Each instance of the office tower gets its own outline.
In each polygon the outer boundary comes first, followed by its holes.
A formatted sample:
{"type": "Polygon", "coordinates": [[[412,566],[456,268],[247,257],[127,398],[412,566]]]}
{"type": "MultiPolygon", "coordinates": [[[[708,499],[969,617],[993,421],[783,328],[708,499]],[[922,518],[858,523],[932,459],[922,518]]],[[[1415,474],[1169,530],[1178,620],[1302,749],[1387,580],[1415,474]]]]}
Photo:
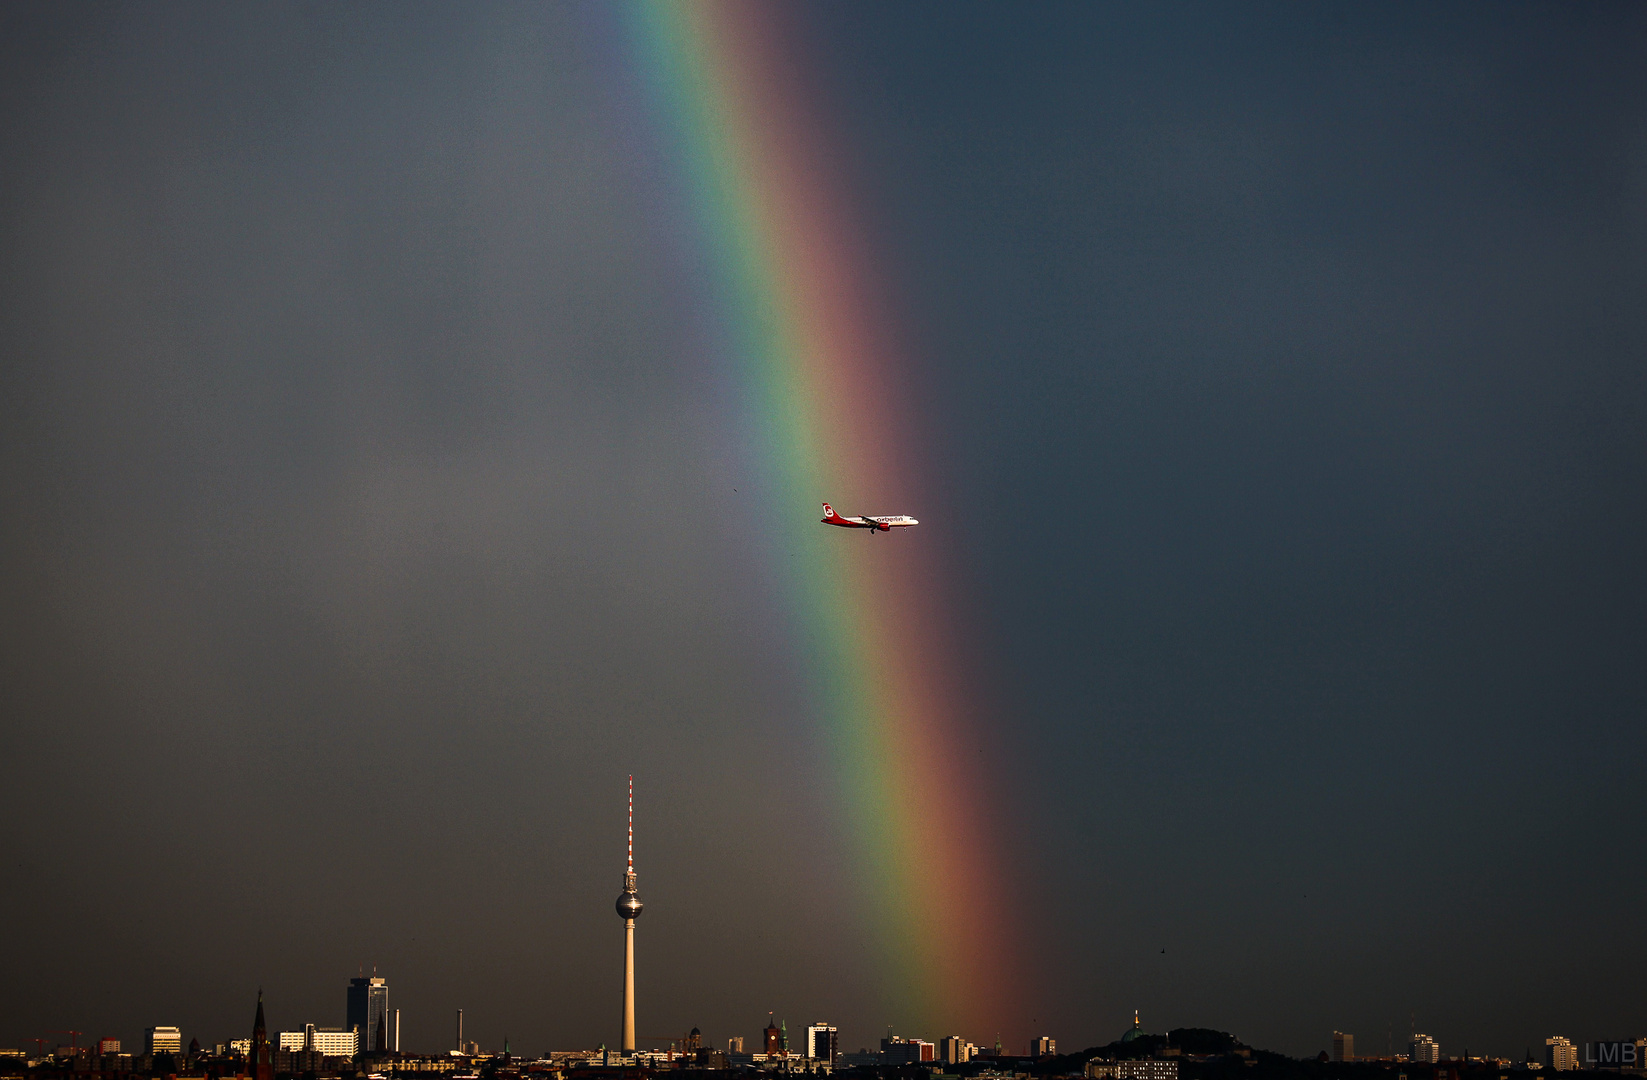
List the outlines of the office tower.
{"type": "Polygon", "coordinates": [[[623,889],[616,903],[616,910],[625,923],[625,946],[622,1037],[621,1048],[624,1054],[631,1054],[636,1050],[634,984],[634,933],[635,921],[641,913],[643,906],[636,893],[636,876],[633,866],[633,777],[629,776],[628,814],[628,844],[626,869],[623,880],[623,889]]]}
{"type": "Polygon", "coordinates": [[[1421,1034],[1414,1034],[1409,1044],[1409,1060],[1416,1063],[1425,1063],[1434,1064],[1439,1061],[1440,1056],[1438,1043],[1431,1036],[1421,1034]]]}
{"type": "Polygon", "coordinates": [[[171,1053],[175,1054],[181,1052],[180,1028],[172,1026],[146,1028],[146,1049],[149,1054],[171,1053]]]}
{"type": "Polygon", "coordinates": [[[386,979],[377,977],[358,977],[350,980],[347,992],[345,1027],[358,1032],[361,1052],[371,1052],[389,1049],[388,1036],[388,991],[386,979]]]}
{"type": "Polygon", "coordinates": [[[1567,1038],[1560,1036],[1553,1036],[1545,1040],[1545,1065],[1553,1071],[1569,1071],[1578,1068],[1578,1058],[1577,1049],[1567,1038]]]}
{"type": "Polygon", "coordinates": [[[1035,1058],[1047,1056],[1052,1056],[1056,1054],[1056,1047],[1055,1040],[1048,1036],[1041,1036],[1033,1039],[1030,1046],[1030,1057],[1035,1058]]]}
{"type": "Polygon", "coordinates": [[[740,1035],[736,1036],[730,1036],[728,1040],[727,1051],[728,1054],[740,1054],[744,1053],[744,1037],[740,1035]]]}
{"type": "Polygon", "coordinates": [[[965,1039],[957,1035],[953,1035],[940,1040],[938,1046],[938,1060],[945,1064],[959,1064],[970,1060],[972,1047],[965,1039]]]}
{"type": "Polygon", "coordinates": [[[1334,1031],[1332,1039],[1332,1060],[1336,1062],[1348,1062],[1354,1060],[1353,1034],[1334,1031]]]}
{"type": "Polygon", "coordinates": [[[99,1040],[98,1045],[98,1053],[101,1057],[103,1055],[118,1054],[121,1052],[121,1042],[118,1038],[108,1037],[104,1037],[99,1040]]]}
{"type": "Polygon", "coordinates": [[[461,1054],[463,1048],[464,1038],[464,1015],[462,1009],[458,1009],[456,1025],[457,1033],[456,1045],[455,1050],[461,1054]]]}
{"type": "Polygon", "coordinates": [[[807,1028],[806,1058],[833,1063],[838,1053],[838,1035],[837,1028],[821,1021],[807,1028]]]}
{"type": "Polygon", "coordinates": [[[248,1047],[248,1073],[252,1080],[273,1080],[274,1074],[272,1049],[268,1041],[263,1005],[262,993],[259,989],[253,1034],[248,1047]]]}

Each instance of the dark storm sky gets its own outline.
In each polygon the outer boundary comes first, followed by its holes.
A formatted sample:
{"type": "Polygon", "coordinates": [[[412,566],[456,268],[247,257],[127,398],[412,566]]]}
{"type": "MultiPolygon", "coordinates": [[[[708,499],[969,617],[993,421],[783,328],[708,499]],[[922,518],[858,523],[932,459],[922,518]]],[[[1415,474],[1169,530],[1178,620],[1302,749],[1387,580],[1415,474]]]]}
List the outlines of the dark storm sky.
{"type": "MultiPolygon", "coordinates": [[[[620,30],[605,7],[7,6],[0,9],[0,812],[5,823],[0,1046],[69,1027],[136,1040],[145,1025],[176,1023],[205,1043],[246,1035],[259,985],[275,1027],[341,1023],[345,978],[375,961],[416,1050],[446,1047],[457,1007],[482,1043],[535,1051],[616,1038],[623,776],[640,784],[641,1033],[754,1034],[771,1008],[797,1027],[826,1016],[854,1049],[882,1033],[949,1034],[920,1004],[881,1001],[853,901],[853,864],[778,609],[729,519],[790,513],[744,503],[725,376],[696,352],[665,157],[644,145],[620,30]]],[[[790,39],[909,345],[906,372],[954,520],[923,519],[966,567],[1003,755],[994,772],[1034,981],[1008,1040],[1045,1030],[1070,1048],[1109,1040],[1142,1008],[1146,1027],[1212,1026],[1288,1053],[1315,1053],[1341,1028],[1369,1053],[1415,1021],[1448,1051],[1516,1053],[1556,1031],[1582,1040],[1640,1033],[1647,627],[1647,10],[1637,6],[1152,6],[815,6],[795,12],[790,39]]]]}

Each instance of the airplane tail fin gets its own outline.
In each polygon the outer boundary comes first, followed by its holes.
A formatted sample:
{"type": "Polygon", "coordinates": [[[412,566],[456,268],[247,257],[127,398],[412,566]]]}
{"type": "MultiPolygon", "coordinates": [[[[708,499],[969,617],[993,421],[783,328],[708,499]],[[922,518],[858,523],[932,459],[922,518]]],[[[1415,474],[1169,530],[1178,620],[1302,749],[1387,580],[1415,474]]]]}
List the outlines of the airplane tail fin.
{"type": "Polygon", "coordinates": [[[833,518],[836,516],[831,506],[826,502],[822,504],[824,514],[826,519],[833,518]]]}

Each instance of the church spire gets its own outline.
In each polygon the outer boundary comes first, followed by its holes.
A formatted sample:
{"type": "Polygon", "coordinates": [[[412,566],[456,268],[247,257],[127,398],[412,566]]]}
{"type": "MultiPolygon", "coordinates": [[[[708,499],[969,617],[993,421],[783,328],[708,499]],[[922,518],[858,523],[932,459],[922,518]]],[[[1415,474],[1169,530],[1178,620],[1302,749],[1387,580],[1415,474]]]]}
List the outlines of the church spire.
{"type": "Polygon", "coordinates": [[[252,1080],[274,1080],[272,1053],[267,1037],[267,1031],[264,1012],[262,991],[260,987],[258,994],[258,999],[248,1064],[248,1073],[252,1080]]]}

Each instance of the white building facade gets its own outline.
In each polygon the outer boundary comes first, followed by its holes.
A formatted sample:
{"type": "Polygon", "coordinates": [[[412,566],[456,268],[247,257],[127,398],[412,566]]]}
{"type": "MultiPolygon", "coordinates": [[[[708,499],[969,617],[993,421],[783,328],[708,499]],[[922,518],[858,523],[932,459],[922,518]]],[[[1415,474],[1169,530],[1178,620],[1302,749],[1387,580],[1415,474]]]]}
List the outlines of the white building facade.
{"type": "Polygon", "coordinates": [[[278,1036],[278,1048],[287,1051],[312,1050],[326,1056],[353,1058],[357,1054],[359,1038],[357,1033],[339,1028],[321,1028],[309,1023],[301,1031],[281,1031],[278,1036]]]}
{"type": "Polygon", "coordinates": [[[149,1054],[170,1053],[180,1053],[182,1048],[180,1028],[173,1026],[148,1027],[145,1032],[146,1049],[149,1054]]]}

